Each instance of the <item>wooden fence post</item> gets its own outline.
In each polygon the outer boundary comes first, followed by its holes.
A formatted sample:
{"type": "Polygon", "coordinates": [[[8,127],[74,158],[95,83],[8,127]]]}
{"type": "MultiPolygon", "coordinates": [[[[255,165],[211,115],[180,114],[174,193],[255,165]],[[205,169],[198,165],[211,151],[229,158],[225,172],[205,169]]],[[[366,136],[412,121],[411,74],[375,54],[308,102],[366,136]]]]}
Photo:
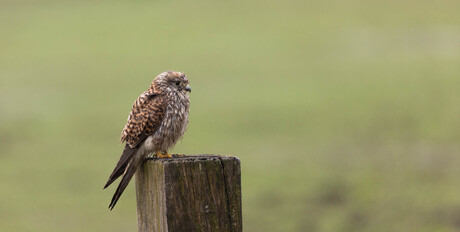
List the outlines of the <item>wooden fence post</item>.
{"type": "Polygon", "coordinates": [[[136,185],[138,220],[138,232],[151,232],[214,231],[221,232],[225,231],[242,232],[241,187],[241,181],[240,162],[238,158],[229,156],[206,155],[159,159],[148,159],[136,172],[136,185]]]}

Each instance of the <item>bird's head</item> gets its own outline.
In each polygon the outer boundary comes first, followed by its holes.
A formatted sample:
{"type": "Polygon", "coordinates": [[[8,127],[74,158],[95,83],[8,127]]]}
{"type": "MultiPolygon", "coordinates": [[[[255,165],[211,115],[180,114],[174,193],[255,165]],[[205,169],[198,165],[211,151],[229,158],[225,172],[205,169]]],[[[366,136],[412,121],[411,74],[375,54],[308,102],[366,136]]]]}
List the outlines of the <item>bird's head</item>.
{"type": "Polygon", "coordinates": [[[180,72],[172,71],[167,71],[158,75],[154,80],[152,84],[152,86],[156,91],[165,92],[173,91],[184,92],[191,92],[191,88],[189,84],[189,81],[184,73],[180,72]]]}

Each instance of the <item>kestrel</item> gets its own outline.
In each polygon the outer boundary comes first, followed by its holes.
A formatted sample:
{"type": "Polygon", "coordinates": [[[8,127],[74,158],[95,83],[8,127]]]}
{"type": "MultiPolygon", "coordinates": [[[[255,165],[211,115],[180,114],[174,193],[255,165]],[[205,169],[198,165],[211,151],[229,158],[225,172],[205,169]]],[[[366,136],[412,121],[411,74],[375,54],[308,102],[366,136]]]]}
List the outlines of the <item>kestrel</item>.
{"type": "Polygon", "coordinates": [[[154,79],[149,89],[143,93],[135,100],[125,126],[121,135],[121,143],[126,142],[124,150],[115,168],[109,178],[104,188],[106,188],[119,177],[122,176],[121,182],[118,186],[109,206],[112,210],[137,169],[145,158],[152,154],[159,158],[167,158],[172,156],[167,153],[184,134],[187,128],[190,104],[188,95],[191,90],[188,80],[184,73],[173,71],[168,71],[160,74],[154,79]]]}

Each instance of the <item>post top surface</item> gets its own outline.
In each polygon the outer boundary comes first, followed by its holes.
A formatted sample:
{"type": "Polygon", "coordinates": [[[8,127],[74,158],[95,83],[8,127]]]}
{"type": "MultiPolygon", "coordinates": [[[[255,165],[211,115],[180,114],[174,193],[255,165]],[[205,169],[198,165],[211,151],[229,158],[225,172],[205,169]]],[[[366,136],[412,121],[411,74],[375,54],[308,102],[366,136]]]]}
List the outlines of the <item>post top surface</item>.
{"type": "Polygon", "coordinates": [[[176,154],[172,154],[173,158],[156,158],[150,157],[146,159],[146,161],[151,162],[159,162],[163,163],[168,162],[192,162],[212,160],[237,160],[239,163],[239,158],[234,156],[219,155],[211,154],[193,155],[189,155],[177,156],[176,154]]]}

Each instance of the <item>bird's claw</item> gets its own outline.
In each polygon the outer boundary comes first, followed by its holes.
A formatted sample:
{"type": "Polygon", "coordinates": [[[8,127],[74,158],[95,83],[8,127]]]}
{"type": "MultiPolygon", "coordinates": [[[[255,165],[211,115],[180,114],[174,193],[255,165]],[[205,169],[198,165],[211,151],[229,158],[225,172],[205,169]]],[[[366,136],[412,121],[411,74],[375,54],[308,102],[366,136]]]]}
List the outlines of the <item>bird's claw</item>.
{"type": "Polygon", "coordinates": [[[157,157],[155,158],[174,158],[171,156],[172,155],[167,153],[165,154],[161,153],[157,153],[155,156],[157,157]]]}
{"type": "Polygon", "coordinates": [[[158,152],[159,153],[157,153],[153,156],[156,158],[174,158],[185,157],[185,155],[183,154],[171,154],[158,152]]]}

